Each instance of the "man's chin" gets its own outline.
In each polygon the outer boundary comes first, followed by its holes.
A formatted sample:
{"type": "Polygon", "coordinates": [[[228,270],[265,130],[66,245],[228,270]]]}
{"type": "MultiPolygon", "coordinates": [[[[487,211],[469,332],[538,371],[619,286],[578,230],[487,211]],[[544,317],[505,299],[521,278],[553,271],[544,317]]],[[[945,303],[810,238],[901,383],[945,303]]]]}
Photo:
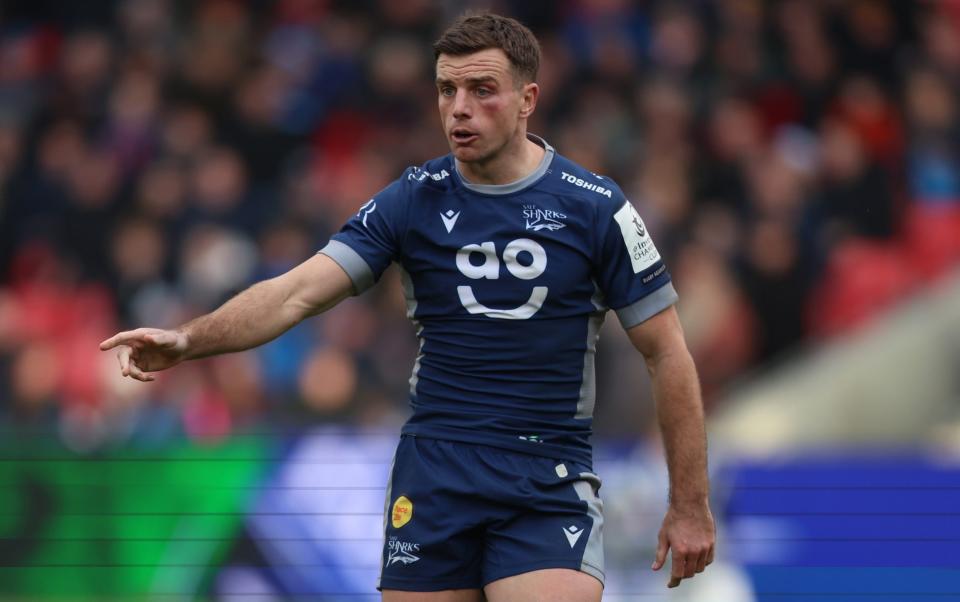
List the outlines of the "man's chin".
{"type": "Polygon", "coordinates": [[[470,147],[454,146],[451,150],[457,161],[467,164],[474,163],[480,163],[486,158],[478,149],[470,147]]]}

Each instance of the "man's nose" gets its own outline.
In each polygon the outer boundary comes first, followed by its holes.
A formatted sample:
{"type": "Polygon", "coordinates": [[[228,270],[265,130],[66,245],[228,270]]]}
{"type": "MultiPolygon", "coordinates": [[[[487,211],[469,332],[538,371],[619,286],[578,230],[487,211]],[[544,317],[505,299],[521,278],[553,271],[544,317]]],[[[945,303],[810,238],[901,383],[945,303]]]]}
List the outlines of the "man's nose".
{"type": "Polygon", "coordinates": [[[467,90],[459,89],[456,93],[453,103],[453,116],[458,119],[469,118],[472,113],[472,109],[470,105],[470,101],[467,90]]]}

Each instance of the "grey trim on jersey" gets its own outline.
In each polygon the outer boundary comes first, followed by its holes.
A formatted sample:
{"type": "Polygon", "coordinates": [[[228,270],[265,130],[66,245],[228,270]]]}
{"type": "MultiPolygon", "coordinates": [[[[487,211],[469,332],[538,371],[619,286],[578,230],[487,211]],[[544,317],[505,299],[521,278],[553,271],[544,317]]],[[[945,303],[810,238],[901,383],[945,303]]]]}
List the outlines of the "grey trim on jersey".
{"type": "Polygon", "coordinates": [[[581,384],[575,419],[588,419],[592,417],[595,405],[596,395],[596,374],[595,367],[596,345],[605,314],[599,311],[589,315],[588,324],[586,346],[581,384]]]}
{"type": "Polygon", "coordinates": [[[626,307],[616,310],[619,319],[624,329],[628,329],[643,322],[677,302],[678,298],[677,292],[671,283],[667,283],[645,297],[626,307]]]}
{"type": "Polygon", "coordinates": [[[455,158],[453,163],[462,184],[469,190],[485,194],[496,195],[505,195],[517,192],[531,185],[545,174],[555,155],[555,149],[540,137],[528,133],[527,137],[544,148],[546,152],[540,163],[534,171],[528,175],[511,183],[494,185],[490,184],[476,184],[468,182],[459,170],[455,158]]]}
{"type": "Polygon", "coordinates": [[[406,305],[406,317],[411,320],[414,320],[415,313],[418,306],[418,302],[416,298],[413,283],[409,274],[402,266],[398,265],[401,282],[402,290],[404,294],[406,305]]]}
{"type": "Polygon", "coordinates": [[[591,280],[594,287],[594,292],[591,298],[591,302],[596,310],[600,312],[606,312],[609,308],[606,303],[603,293],[596,280],[591,280]]]}
{"type": "Polygon", "coordinates": [[[381,564],[380,573],[377,580],[377,588],[380,588],[383,577],[383,573],[385,569],[385,565],[383,555],[383,551],[386,545],[387,531],[390,509],[390,505],[392,493],[392,485],[394,468],[397,456],[399,452],[399,443],[388,469],[388,477],[386,485],[383,518],[383,543],[381,547],[381,564]]]}
{"type": "Polygon", "coordinates": [[[415,333],[419,343],[417,354],[409,381],[409,390],[411,395],[415,396],[419,378],[419,372],[423,355],[424,340],[421,335],[423,330],[422,324],[414,318],[418,303],[415,294],[413,284],[409,274],[405,269],[399,267],[402,288],[406,302],[407,312],[407,316],[411,321],[415,329],[415,333]]]}
{"type": "Polygon", "coordinates": [[[419,341],[418,350],[409,380],[409,391],[411,396],[416,397],[416,391],[419,381],[419,373],[421,366],[421,361],[423,357],[423,353],[424,339],[420,336],[423,329],[418,321],[412,321],[416,330],[416,335],[419,341]]]}
{"type": "Polygon", "coordinates": [[[348,275],[353,282],[354,294],[358,295],[374,285],[375,279],[372,270],[364,259],[350,246],[337,240],[330,240],[318,253],[325,254],[336,262],[348,275]]]}
{"type": "Polygon", "coordinates": [[[596,493],[601,483],[599,477],[591,473],[584,472],[579,474],[580,480],[573,482],[573,487],[579,498],[587,503],[587,512],[592,521],[592,525],[581,561],[580,570],[591,575],[604,583],[604,559],[602,527],[603,528],[602,502],[596,493]]]}

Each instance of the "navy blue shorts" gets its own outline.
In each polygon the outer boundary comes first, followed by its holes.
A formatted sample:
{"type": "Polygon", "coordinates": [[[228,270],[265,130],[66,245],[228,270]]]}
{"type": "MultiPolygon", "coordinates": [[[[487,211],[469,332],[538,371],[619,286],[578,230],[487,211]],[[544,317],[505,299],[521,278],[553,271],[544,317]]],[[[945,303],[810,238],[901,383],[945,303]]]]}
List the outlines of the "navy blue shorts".
{"type": "Polygon", "coordinates": [[[585,465],[485,446],[406,435],[399,442],[387,490],[385,509],[385,538],[379,589],[422,591],[481,588],[492,581],[538,569],[567,568],[585,572],[603,581],[602,503],[597,495],[601,482],[585,465]]]}

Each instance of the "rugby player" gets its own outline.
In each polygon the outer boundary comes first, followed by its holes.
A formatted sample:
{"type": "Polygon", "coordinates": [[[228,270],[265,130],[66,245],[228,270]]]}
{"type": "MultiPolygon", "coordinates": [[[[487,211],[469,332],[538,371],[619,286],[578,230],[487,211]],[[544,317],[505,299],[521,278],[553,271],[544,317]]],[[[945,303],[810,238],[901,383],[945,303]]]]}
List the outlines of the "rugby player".
{"type": "Polygon", "coordinates": [[[539,44],[532,33],[515,20],[492,14],[462,16],[434,44],[439,112],[451,153],[407,170],[389,186],[364,204],[319,253],[281,276],[254,285],[214,311],[173,330],[143,328],[118,334],[101,343],[101,350],[117,348],[121,374],[144,382],[181,361],[252,348],[373,285],[390,263],[399,263],[408,309],[420,346],[410,382],[411,419],[403,427],[387,490],[380,587],[384,601],[469,602],[600,601],[603,581],[602,510],[589,442],[594,401],[594,356],[598,331],[607,308],[613,308],[651,375],[670,477],[669,503],[652,568],[659,571],[672,549],[670,588],[702,571],[714,558],[715,526],[708,503],[705,428],[697,375],[674,308],[677,298],[668,273],[644,223],[617,184],[564,158],[546,141],[526,131],[538,99],[539,44]]]}

